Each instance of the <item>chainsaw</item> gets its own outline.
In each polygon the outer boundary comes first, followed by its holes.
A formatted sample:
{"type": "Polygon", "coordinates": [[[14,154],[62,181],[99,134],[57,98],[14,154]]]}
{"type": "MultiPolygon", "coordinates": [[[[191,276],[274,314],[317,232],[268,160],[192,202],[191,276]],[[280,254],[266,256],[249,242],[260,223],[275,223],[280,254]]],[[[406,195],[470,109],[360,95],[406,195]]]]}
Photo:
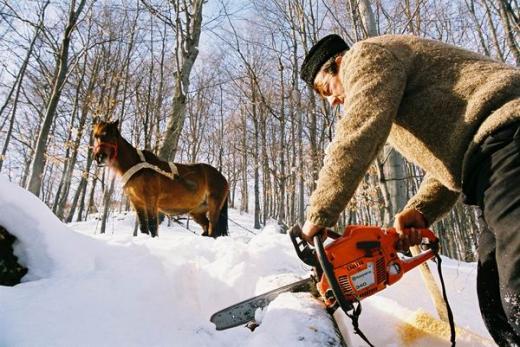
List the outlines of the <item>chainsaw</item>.
{"type": "MultiPolygon", "coordinates": [[[[302,237],[302,231],[298,224],[289,229],[289,234],[297,254],[302,261],[314,269],[310,277],[238,303],[213,314],[210,319],[216,326],[216,330],[222,330],[253,322],[253,328],[256,309],[265,307],[281,293],[309,291],[317,294],[331,314],[339,307],[352,319],[357,334],[370,344],[357,327],[357,319],[361,311],[360,301],[382,290],[398,281],[407,272],[437,255],[438,249],[438,239],[430,229],[419,229],[422,237],[422,253],[410,258],[402,258],[398,256],[396,246],[400,236],[395,229],[370,226],[348,226],[342,236],[332,233],[327,235],[335,240],[324,247],[320,235],[314,236],[314,249],[302,237]]],[[[408,228],[404,233],[411,233],[408,228]]]]}

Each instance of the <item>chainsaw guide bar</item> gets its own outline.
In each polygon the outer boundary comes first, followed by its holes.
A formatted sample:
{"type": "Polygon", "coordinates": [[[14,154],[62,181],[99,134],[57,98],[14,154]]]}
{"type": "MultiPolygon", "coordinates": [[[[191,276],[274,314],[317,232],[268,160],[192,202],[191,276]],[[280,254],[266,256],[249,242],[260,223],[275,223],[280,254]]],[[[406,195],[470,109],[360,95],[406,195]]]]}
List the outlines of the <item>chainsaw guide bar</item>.
{"type": "Polygon", "coordinates": [[[280,294],[288,292],[312,292],[315,288],[316,282],[312,277],[292,283],[238,303],[215,313],[211,316],[210,321],[215,324],[217,330],[223,330],[252,322],[255,318],[255,313],[257,309],[266,307],[280,294]]]}

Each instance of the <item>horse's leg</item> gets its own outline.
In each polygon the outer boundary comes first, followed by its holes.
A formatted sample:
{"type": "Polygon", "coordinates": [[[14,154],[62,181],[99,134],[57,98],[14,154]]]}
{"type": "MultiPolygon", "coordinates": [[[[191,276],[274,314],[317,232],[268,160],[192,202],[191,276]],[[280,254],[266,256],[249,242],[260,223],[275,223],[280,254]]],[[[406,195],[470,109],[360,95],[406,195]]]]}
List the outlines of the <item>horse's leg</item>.
{"type": "Polygon", "coordinates": [[[148,230],[150,231],[152,237],[154,237],[158,236],[158,211],[156,210],[151,209],[147,211],[148,226],[148,230]]]}
{"type": "Polygon", "coordinates": [[[213,237],[225,236],[228,235],[228,229],[227,200],[229,193],[229,186],[227,181],[223,175],[218,170],[208,164],[206,172],[206,184],[208,196],[207,200],[208,208],[208,216],[210,224],[209,231],[209,235],[213,237]]]}
{"type": "Polygon", "coordinates": [[[217,228],[222,207],[224,206],[226,196],[222,197],[221,195],[210,195],[208,198],[208,208],[209,230],[209,236],[214,237],[221,236],[221,232],[218,231],[217,228]]]}
{"type": "Polygon", "coordinates": [[[203,229],[202,237],[203,236],[209,236],[209,222],[207,216],[206,218],[206,213],[190,213],[190,214],[196,223],[197,222],[203,229]]]}
{"type": "Polygon", "coordinates": [[[136,208],[136,212],[138,219],[140,230],[142,233],[149,234],[148,223],[147,215],[145,210],[136,208]]]}

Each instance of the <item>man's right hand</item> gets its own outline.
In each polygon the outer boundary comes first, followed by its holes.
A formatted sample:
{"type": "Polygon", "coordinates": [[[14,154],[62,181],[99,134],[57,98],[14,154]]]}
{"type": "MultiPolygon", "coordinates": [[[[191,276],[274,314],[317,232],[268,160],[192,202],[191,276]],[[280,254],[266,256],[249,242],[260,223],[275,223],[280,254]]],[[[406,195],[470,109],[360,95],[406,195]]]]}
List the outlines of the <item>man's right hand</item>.
{"type": "Polygon", "coordinates": [[[325,240],[327,237],[326,228],[322,226],[316,225],[307,220],[304,224],[302,228],[302,236],[304,240],[308,243],[312,245],[314,245],[313,239],[316,234],[323,231],[323,235],[322,240],[325,240]]]}
{"type": "Polygon", "coordinates": [[[415,209],[406,209],[396,215],[394,221],[394,227],[400,236],[400,240],[399,240],[397,245],[397,249],[401,251],[407,251],[410,246],[418,245],[421,243],[422,239],[420,231],[414,228],[427,228],[427,222],[425,218],[422,213],[415,209]],[[412,230],[408,235],[403,232],[406,227],[412,230]]]}

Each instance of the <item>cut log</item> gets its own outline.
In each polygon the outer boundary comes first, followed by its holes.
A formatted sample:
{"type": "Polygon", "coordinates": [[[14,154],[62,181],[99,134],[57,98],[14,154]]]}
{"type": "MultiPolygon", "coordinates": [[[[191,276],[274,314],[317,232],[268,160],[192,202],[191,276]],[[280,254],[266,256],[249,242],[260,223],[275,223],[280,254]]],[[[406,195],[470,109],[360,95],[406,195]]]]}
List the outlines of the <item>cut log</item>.
{"type": "Polygon", "coordinates": [[[9,233],[4,227],[0,226],[0,285],[7,286],[13,286],[20,283],[22,277],[26,274],[28,270],[18,262],[18,258],[13,254],[13,244],[16,240],[16,237],[9,233]]]}

